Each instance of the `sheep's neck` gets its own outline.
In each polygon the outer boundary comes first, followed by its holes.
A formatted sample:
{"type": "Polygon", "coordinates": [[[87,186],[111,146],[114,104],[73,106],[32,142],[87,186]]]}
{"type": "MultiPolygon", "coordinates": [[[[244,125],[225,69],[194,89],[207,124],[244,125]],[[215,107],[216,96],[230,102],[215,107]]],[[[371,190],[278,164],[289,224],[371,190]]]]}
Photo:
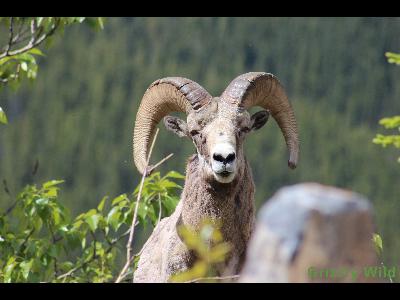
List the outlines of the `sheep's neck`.
{"type": "Polygon", "coordinates": [[[198,229],[204,218],[217,219],[222,222],[222,230],[227,239],[230,239],[230,235],[234,235],[243,230],[247,236],[250,226],[251,228],[254,217],[254,185],[250,168],[246,160],[244,160],[243,166],[239,169],[236,178],[229,184],[224,184],[213,181],[204,180],[203,171],[199,165],[199,160],[197,155],[193,155],[188,161],[185,185],[182,195],[183,206],[182,210],[181,221],[184,225],[188,225],[192,228],[198,229]]]}

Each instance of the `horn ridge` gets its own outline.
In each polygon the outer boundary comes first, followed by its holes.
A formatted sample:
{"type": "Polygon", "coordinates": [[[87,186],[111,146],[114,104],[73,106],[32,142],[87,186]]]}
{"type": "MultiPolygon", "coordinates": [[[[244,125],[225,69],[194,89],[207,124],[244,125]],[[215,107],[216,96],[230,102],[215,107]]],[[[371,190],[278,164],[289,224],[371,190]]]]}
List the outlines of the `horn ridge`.
{"type": "Polygon", "coordinates": [[[204,88],[197,83],[189,79],[181,77],[166,77],[155,81],[148,87],[142,99],[137,114],[133,134],[133,160],[139,172],[143,174],[147,172],[145,169],[146,166],[149,147],[154,135],[156,127],[163,117],[172,112],[183,112],[187,114],[193,110],[197,110],[210,102],[212,97],[204,88]]]}
{"type": "Polygon", "coordinates": [[[288,166],[293,169],[297,166],[299,150],[299,140],[296,120],[293,109],[289,101],[282,85],[274,74],[262,72],[250,72],[238,76],[231,82],[221,96],[225,101],[243,108],[248,109],[254,106],[260,106],[269,111],[279,126],[285,139],[289,153],[288,166]]]}

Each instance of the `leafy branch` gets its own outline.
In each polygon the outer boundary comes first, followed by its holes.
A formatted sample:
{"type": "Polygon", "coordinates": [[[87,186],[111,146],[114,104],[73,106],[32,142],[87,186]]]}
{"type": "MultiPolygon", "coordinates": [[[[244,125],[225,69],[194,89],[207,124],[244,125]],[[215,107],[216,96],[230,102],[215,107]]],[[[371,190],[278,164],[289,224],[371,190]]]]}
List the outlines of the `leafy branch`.
{"type": "MultiPolygon", "coordinates": [[[[150,158],[155,144],[159,131],[158,127],[154,136],[149,152],[146,163],[145,170],[141,179],[141,182],[139,187],[139,191],[137,195],[137,198],[131,226],[130,231],[128,242],[126,246],[127,250],[127,255],[126,262],[119,275],[115,282],[118,283],[122,281],[127,275],[128,268],[132,263],[135,257],[132,253],[132,246],[135,226],[138,214],[139,203],[141,198],[142,193],[146,175],[150,173],[154,170],[156,166],[158,166],[172,156],[172,154],[168,155],[167,157],[163,159],[153,167],[149,170],[148,170],[150,158]]],[[[161,206],[160,209],[158,220],[158,222],[161,218],[161,206]]],[[[160,203],[160,194],[158,194],[159,200],[160,203]]]]}
{"type": "MultiPolygon", "coordinates": [[[[6,28],[7,32],[7,41],[0,51],[0,89],[7,85],[14,89],[18,88],[21,81],[25,77],[31,80],[36,79],[38,67],[36,60],[37,56],[45,56],[39,48],[45,41],[50,41],[52,37],[59,33],[63,32],[65,27],[77,23],[85,23],[95,28],[103,28],[103,22],[102,18],[68,17],[0,17],[0,28],[6,28]]],[[[0,124],[7,124],[8,121],[5,113],[0,105],[0,124]]]]}
{"type": "MultiPolygon", "coordinates": [[[[381,134],[377,134],[373,140],[373,143],[381,145],[382,147],[386,147],[391,145],[396,148],[400,149],[400,134],[386,135],[381,134]]],[[[398,132],[400,132],[400,115],[396,115],[398,116],[389,117],[381,119],[379,122],[380,125],[384,126],[385,129],[397,129],[398,132]]],[[[388,52],[385,54],[388,59],[388,63],[394,63],[400,66],[400,54],[388,52]]],[[[400,156],[397,161],[400,163],[400,156]]]]}
{"type": "Polygon", "coordinates": [[[187,226],[182,225],[178,227],[178,233],[188,248],[195,253],[197,260],[191,268],[178,274],[174,274],[170,279],[171,282],[183,282],[187,283],[204,281],[208,282],[213,281],[233,279],[238,278],[238,275],[220,277],[216,276],[216,270],[220,264],[224,264],[227,257],[231,250],[231,244],[224,241],[220,229],[221,225],[220,222],[209,219],[204,219],[199,230],[194,229],[187,226]]]}
{"type": "MultiPolygon", "coordinates": [[[[182,175],[173,171],[161,177],[159,172],[152,174],[144,180],[140,198],[138,195],[139,185],[131,195],[123,194],[118,196],[111,200],[107,197],[103,197],[97,207],[72,218],[67,208],[61,205],[58,200],[59,188],[63,180],[52,180],[44,183],[39,187],[35,185],[29,185],[13,199],[11,204],[0,215],[0,282],[114,282],[120,273],[120,264],[116,263],[118,256],[128,236],[133,235],[131,229],[138,225],[146,226],[150,223],[155,225],[162,216],[167,216],[171,214],[179,200],[177,192],[182,187],[169,179],[183,179],[182,175]],[[137,215],[133,225],[135,206],[137,215]],[[141,199],[139,204],[132,198],[141,199]]],[[[133,273],[133,269],[123,274],[124,278],[133,273]]],[[[135,260],[140,254],[131,255],[135,260]]]]}
{"type": "Polygon", "coordinates": [[[45,27],[38,23],[38,19],[40,22],[45,18],[33,18],[30,22],[30,27],[31,37],[28,43],[24,46],[18,49],[11,50],[15,45],[23,41],[23,36],[17,35],[14,39],[13,31],[14,17],[10,17],[9,36],[9,40],[6,46],[6,51],[0,54],[0,59],[10,56],[15,56],[21,54],[30,50],[38,46],[48,38],[53,35],[56,30],[59,26],[62,20],[61,18],[54,18],[54,22],[50,24],[50,28],[44,33],[45,27]]]}

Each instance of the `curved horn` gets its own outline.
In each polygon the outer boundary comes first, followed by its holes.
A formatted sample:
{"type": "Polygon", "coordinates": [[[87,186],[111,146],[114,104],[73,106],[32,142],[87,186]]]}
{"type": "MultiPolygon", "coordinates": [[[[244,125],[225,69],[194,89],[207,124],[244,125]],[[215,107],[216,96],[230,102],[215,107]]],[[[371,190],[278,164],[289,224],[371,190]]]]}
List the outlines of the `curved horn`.
{"type": "Polygon", "coordinates": [[[152,140],[155,132],[156,125],[160,122],[163,117],[172,112],[184,112],[187,114],[192,110],[198,110],[211,101],[212,97],[206,90],[194,81],[180,77],[168,77],[154,81],[146,91],[143,97],[137,113],[133,134],[133,157],[135,165],[142,175],[145,170],[149,148],[149,144],[152,140]]]}
{"type": "Polygon", "coordinates": [[[278,80],[273,74],[261,72],[249,72],[241,75],[235,78],[229,85],[224,92],[221,97],[231,103],[247,109],[254,106],[260,106],[268,110],[279,125],[285,139],[289,153],[288,166],[293,169],[297,166],[299,151],[299,139],[296,121],[294,113],[283,87],[278,80]]]}

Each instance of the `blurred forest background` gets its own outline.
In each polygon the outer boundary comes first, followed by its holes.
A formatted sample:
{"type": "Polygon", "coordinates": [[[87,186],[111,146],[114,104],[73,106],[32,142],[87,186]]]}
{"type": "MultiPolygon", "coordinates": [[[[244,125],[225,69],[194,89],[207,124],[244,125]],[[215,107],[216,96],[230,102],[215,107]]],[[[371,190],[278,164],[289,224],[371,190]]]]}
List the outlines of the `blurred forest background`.
{"type": "MultiPolygon", "coordinates": [[[[384,55],[386,51],[400,52],[400,18],[107,18],[102,31],[97,32],[82,26],[67,28],[62,39],[58,40],[38,62],[40,67],[36,81],[31,85],[25,84],[16,92],[5,88],[0,95],[0,104],[7,113],[9,124],[0,128],[0,180],[6,179],[10,191],[16,193],[26,184],[32,182],[32,169],[38,159],[40,165],[33,181],[38,182],[53,179],[66,179],[60,196],[61,202],[76,214],[94,207],[104,195],[115,196],[133,191],[140,181],[140,176],[132,162],[132,133],[136,112],[146,88],[156,79],[168,76],[180,76],[189,78],[199,83],[215,96],[219,95],[236,76],[249,71],[263,71],[275,74],[282,82],[294,107],[300,129],[301,153],[298,168],[292,172],[287,166],[287,152],[283,138],[275,122],[271,119],[265,127],[247,138],[246,152],[252,166],[256,187],[256,199],[258,208],[280,187],[300,182],[313,181],[350,189],[366,196],[373,202],[377,228],[384,241],[385,263],[400,264],[400,217],[399,186],[400,166],[396,161],[398,154],[394,149],[384,149],[372,143],[373,137],[382,130],[378,124],[379,119],[400,113],[400,68],[388,63],[384,55]]],[[[152,158],[155,163],[171,152],[176,154],[161,167],[162,174],[174,170],[184,173],[187,157],[195,151],[191,142],[177,137],[160,126],[160,132],[152,158]]],[[[5,192],[0,188],[0,209],[9,205],[5,192]]]]}

